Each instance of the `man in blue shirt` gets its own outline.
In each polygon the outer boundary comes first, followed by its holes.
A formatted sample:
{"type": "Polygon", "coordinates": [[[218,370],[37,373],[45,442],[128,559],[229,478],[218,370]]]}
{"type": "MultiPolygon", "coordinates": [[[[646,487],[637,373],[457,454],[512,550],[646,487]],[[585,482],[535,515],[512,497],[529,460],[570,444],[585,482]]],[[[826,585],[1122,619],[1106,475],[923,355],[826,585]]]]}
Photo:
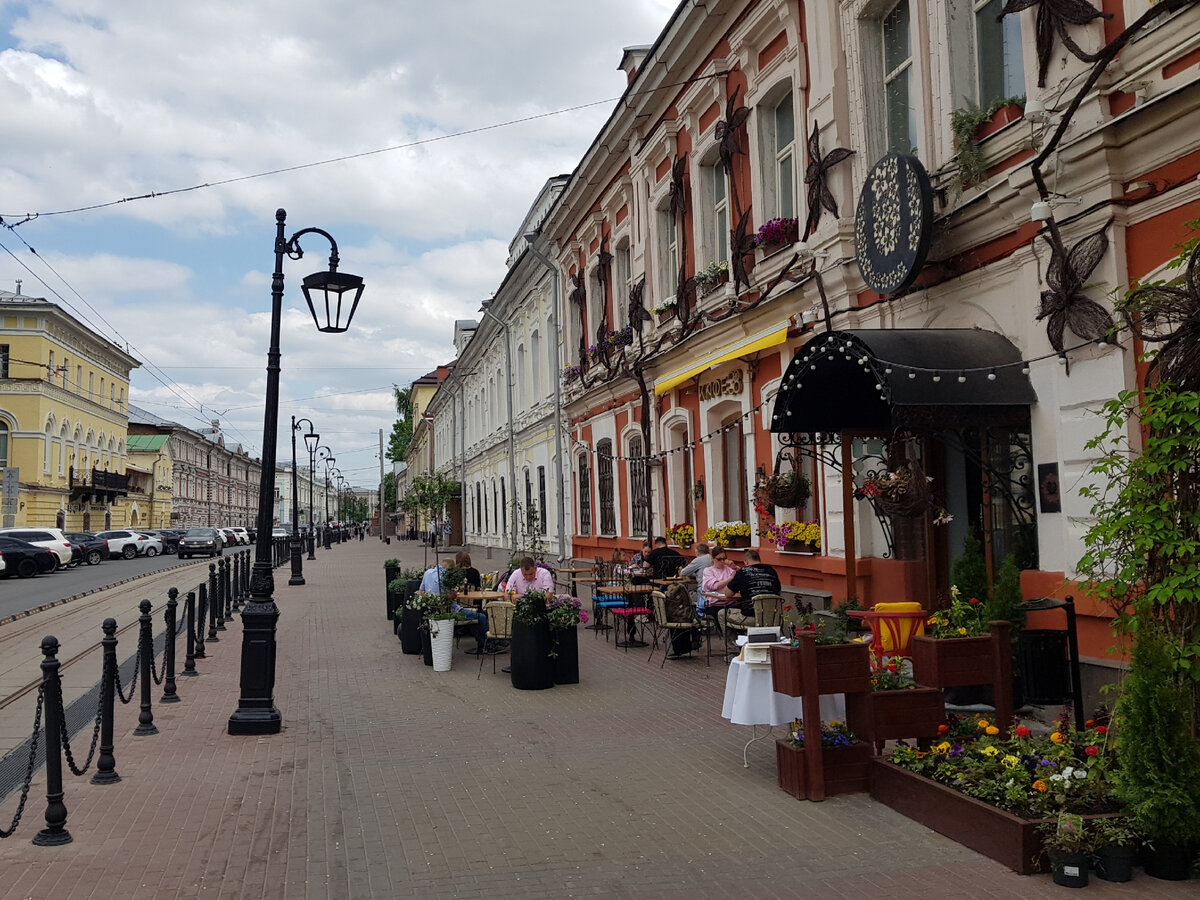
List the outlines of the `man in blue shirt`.
{"type": "MultiPolygon", "coordinates": [[[[456,596],[452,598],[451,608],[453,612],[460,613],[469,621],[476,623],[476,637],[477,645],[474,651],[466,651],[475,654],[492,651],[492,647],[485,647],[485,638],[489,626],[486,614],[469,607],[465,607],[459,604],[456,596]]],[[[449,568],[451,563],[450,557],[444,557],[440,564],[430,568],[423,574],[420,586],[420,590],[430,593],[442,594],[442,575],[444,570],[449,568]]]]}

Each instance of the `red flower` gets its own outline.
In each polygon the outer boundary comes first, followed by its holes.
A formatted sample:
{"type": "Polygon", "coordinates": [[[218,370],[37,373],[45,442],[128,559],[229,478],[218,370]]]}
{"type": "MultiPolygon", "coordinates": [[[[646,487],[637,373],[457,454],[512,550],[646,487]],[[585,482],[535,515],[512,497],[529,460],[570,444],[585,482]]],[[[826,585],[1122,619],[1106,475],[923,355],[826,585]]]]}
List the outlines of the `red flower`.
{"type": "Polygon", "coordinates": [[[899,672],[899,668],[897,664],[893,661],[889,661],[887,667],[887,671],[894,674],[899,672]]]}
{"type": "Polygon", "coordinates": [[[1101,725],[1095,728],[1097,734],[1102,736],[1106,735],[1108,730],[1106,726],[1101,725]]]}
{"type": "Polygon", "coordinates": [[[980,601],[975,597],[973,597],[969,599],[969,604],[973,606],[978,605],[980,601]]]}
{"type": "Polygon", "coordinates": [[[1097,756],[1099,752],[1098,748],[1092,745],[1090,745],[1085,748],[1085,754],[1091,757],[1097,756]]]}
{"type": "Polygon", "coordinates": [[[944,724],[938,725],[938,735],[941,736],[949,733],[950,729],[948,725],[944,724]]]}
{"type": "Polygon", "coordinates": [[[1093,719],[1089,719],[1085,721],[1085,727],[1089,728],[1093,727],[1095,723],[1093,719]]]}
{"type": "Polygon", "coordinates": [[[784,606],[784,610],[786,611],[790,611],[792,610],[792,606],[793,605],[789,604],[784,606]]]}
{"type": "Polygon", "coordinates": [[[1022,725],[1016,727],[1014,731],[1015,735],[1019,738],[1027,738],[1032,734],[1028,727],[1022,725]]]}

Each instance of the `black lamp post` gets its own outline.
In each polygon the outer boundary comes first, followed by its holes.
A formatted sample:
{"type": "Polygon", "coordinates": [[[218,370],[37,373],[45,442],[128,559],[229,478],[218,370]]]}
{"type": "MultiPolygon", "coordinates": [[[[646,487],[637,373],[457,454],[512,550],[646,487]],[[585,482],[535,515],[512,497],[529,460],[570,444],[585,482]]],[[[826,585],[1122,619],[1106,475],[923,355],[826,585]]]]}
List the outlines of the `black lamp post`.
{"type": "MultiPolygon", "coordinates": [[[[321,234],[331,245],[328,271],[306,276],[301,285],[318,331],[337,333],[347,330],[364,288],[362,278],[337,271],[339,261],[336,240],[319,228],[304,228],[285,239],[286,210],[276,211],[275,268],[272,278],[272,310],[270,343],[268,354],[258,518],[259,536],[272,533],[275,484],[280,372],[280,332],[284,288],[283,255],[296,260],[304,255],[297,240],[307,233],[321,234]],[[345,325],[341,320],[345,309],[345,325]]],[[[236,735],[276,734],[282,730],[282,718],[273,698],[276,663],[276,632],[279,610],[273,598],[272,549],[270,540],[258,540],[250,581],[250,598],[242,613],[243,632],[238,709],[229,718],[228,733],[236,735]]]]}
{"type": "Polygon", "coordinates": [[[313,504],[315,469],[315,454],[320,436],[311,429],[315,427],[311,421],[304,419],[298,421],[309,421],[309,432],[303,436],[310,456],[309,481],[309,500],[307,553],[309,560],[315,560],[315,523],[313,513],[313,504]]]}
{"type": "Polygon", "coordinates": [[[332,542],[332,529],[330,523],[331,522],[329,513],[328,494],[334,478],[341,472],[336,466],[332,465],[335,461],[335,457],[329,457],[326,461],[327,465],[326,472],[326,490],[325,494],[326,506],[325,514],[326,518],[326,523],[324,545],[326,549],[330,549],[332,542]]]}
{"type": "Polygon", "coordinates": [[[345,483],[345,478],[340,474],[336,478],[337,486],[337,519],[339,531],[339,543],[341,539],[342,511],[342,499],[343,487],[345,483]]]}
{"type": "MultiPolygon", "coordinates": [[[[314,446],[320,435],[313,432],[313,423],[307,418],[298,419],[293,416],[291,420],[292,477],[292,533],[289,543],[291,570],[289,585],[302,585],[306,583],[302,573],[303,540],[299,531],[299,514],[298,475],[296,455],[296,434],[301,422],[307,422],[310,430],[305,436],[306,445],[312,437],[314,446]]],[[[310,499],[311,497],[311,480],[310,482],[310,499]]]]}

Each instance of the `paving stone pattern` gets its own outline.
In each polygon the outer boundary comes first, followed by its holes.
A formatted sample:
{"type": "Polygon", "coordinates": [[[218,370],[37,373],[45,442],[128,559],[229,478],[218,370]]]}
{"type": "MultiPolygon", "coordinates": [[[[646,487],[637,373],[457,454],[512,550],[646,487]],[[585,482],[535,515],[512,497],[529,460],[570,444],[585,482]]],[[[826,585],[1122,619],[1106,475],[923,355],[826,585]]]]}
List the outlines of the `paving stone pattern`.
{"type": "MultiPolygon", "coordinates": [[[[419,545],[370,539],[338,546],[305,563],[306,586],[288,587],[286,566],[275,573],[280,611],[276,699],[286,727],[275,737],[229,737],[224,731],[237,702],[240,628],[237,619],[197,665],[202,677],[178,680],[182,703],[154,708],[157,736],[135,738],[136,704],[118,712],[116,758],[122,782],[103,788],[67,775],[70,845],[42,849],[29,842],[43,823],[46,790],[39,774],[21,829],[0,845],[0,898],[480,898],[641,897],[684,898],[981,898],[1062,896],[1047,876],[1022,877],[858,795],[815,803],[796,801],[777,788],[772,740],[752,744],[749,769],[742,767],[742,748],[751,732],[719,718],[726,668],[718,659],[647,664],[647,650],[623,652],[590,631],[580,631],[581,684],[537,692],[516,692],[486,657],[482,677],[468,637],[455,653],[452,672],[436,674],[417,657],[403,655],[383,613],[384,559],[393,556],[418,566],[426,553],[419,545]]],[[[1195,897],[1195,884],[1174,885],[1140,876],[1128,886],[1092,882],[1093,896],[1195,897]]],[[[11,796],[0,809],[5,826],[16,803],[11,796]]]]}

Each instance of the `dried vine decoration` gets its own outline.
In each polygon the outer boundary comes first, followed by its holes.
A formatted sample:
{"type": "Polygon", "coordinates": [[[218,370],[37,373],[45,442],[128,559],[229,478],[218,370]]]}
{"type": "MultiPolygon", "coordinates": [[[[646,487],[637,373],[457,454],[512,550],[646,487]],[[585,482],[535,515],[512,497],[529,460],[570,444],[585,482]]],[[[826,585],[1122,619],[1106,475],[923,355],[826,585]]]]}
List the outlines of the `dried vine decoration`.
{"type": "Polygon", "coordinates": [[[682,326],[686,329],[690,316],[692,305],[692,301],[695,295],[695,277],[686,277],[686,264],[681,264],[678,275],[676,301],[676,314],[682,326]]]}
{"type": "Polygon", "coordinates": [[[804,178],[807,188],[807,201],[808,211],[803,241],[815,232],[819,224],[823,209],[827,210],[836,217],[839,213],[837,204],[827,184],[827,176],[830,168],[855,154],[854,150],[838,147],[823,156],[820,144],[819,125],[814,121],[813,129],[808,141],[808,150],[809,160],[804,178]]]}
{"type": "Polygon", "coordinates": [[[602,287],[607,289],[610,283],[611,267],[613,259],[613,255],[609,253],[607,247],[609,238],[606,236],[602,238],[597,257],[598,262],[597,277],[602,287]]]}
{"type": "Polygon", "coordinates": [[[745,257],[752,257],[755,244],[754,235],[750,233],[750,212],[748,209],[739,216],[737,224],[730,234],[730,261],[734,279],[734,286],[735,294],[740,292],[740,287],[750,288],[749,274],[745,265],[745,257]]]}
{"type": "Polygon", "coordinates": [[[1064,352],[1064,328],[1069,327],[1073,333],[1085,340],[1098,341],[1106,338],[1113,328],[1113,322],[1108,312],[1084,293],[1084,285],[1107,251],[1108,246],[1107,229],[1113,220],[1109,219],[1098,231],[1080,240],[1066,254],[1063,244],[1052,235],[1044,237],[1051,248],[1051,257],[1046,274],[1046,281],[1050,289],[1042,292],[1037,320],[1047,319],[1047,333],[1050,344],[1060,354],[1064,352]]]}
{"type": "Polygon", "coordinates": [[[1183,391],[1200,391],[1200,243],[1191,252],[1182,286],[1167,284],[1148,284],[1134,290],[1121,305],[1121,313],[1134,334],[1147,344],[1158,345],[1147,373],[1147,384],[1168,383],[1183,391]]]}
{"type": "Polygon", "coordinates": [[[674,160],[671,169],[670,199],[669,210],[671,215],[679,224],[682,230],[682,219],[686,211],[686,193],[684,183],[686,168],[687,154],[686,153],[674,160]]]}
{"type": "Polygon", "coordinates": [[[1070,35],[1068,26],[1086,24],[1098,18],[1111,19],[1113,15],[1096,9],[1084,0],[1008,0],[999,17],[1020,12],[1036,4],[1038,8],[1036,18],[1036,47],[1039,69],[1038,87],[1044,87],[1054,47],[1054,38],[1056,33],[1067,50],[1082,61],[1091,63],[1098,60],[1103,50],[1092,53],[1083,50],[1070,35]]]}
{"type": "Polygon", "coordinates": [[[651,316],[644,306],[644,292],[646,284],[644,277],[639,283],[631,288],[628,299],[628,320],[640,340],[644,327],[644,323],[651,320],[651,316]]]}
{"type": "Polygon", "coordinates": [[[729,179],[732,209],[740,210],[741,207],[737,193],[737,182],[732,173],[732,160],[735,155],[745,154],[740,136],[744,132],[751,109],[745,106],[738,107],[738,99],[741,89],[740,84],[727,100],[725,118],[717,123],[715,129],[715,137],[718,144],[718,153],[729,179]]]}

